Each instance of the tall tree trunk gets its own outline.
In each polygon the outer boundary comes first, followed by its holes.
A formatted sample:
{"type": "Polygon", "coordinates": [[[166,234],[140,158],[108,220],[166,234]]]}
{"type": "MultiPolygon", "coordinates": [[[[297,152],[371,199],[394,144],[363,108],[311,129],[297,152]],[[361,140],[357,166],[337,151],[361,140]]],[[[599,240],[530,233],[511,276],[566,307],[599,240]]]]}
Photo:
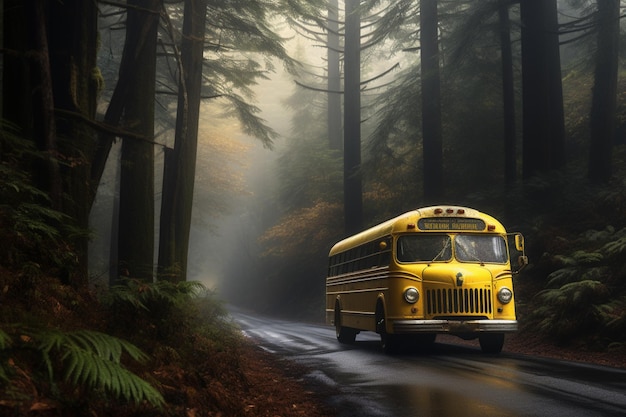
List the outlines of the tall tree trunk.
{"type": "Polygon", "coordinates": [[[185,0],[182,43],[181,48],[182,71],[180,78],[176,126],[175,145],[173,151],[166,151],[160,224],[159,265],[159,277],[175,281],[186,281],[195,174],[199,117],[202,85],[203,56],[207,6],[207,0],[185,0]]]}
{"type": "Polygon", "coordinates": [[[345,233],[350,234],[356,233],[363,228],[362,180],[361,167],[360,95],[360,0],[345,0],[345,13],[346,17],[345,32],[344,72],[345,76],[344,87],[344,199],[345,233]]]}
{"type": "Polygon", "coordinates": [[[137,133],[146,139],[142,140],[124,139],[122,143],[120,187],[118,249],[118,276],[128,276],[152,282],[153,276],[154,246],[154,156],[153,146],[157,35],[161,8],[161,0],[129,0],[128,5],[126,41],[125,45],[137,45],[143,39],[142,48],[136,51],[137,63],[131,74],[131,83],[124,105],[124,124],[127,130],[137,133]]]}
{"type": "Polygon", "coordinates": [[[435,203],[443,197],[443,165],[440,78],[438,35],[438,23],[437,0],[421,0],[420,25],[421,36],[420,40],[421,48],[421,77],[422,99],[423,149],[423,178],[424,200],[428,203],[435,203]]]}
{"type": "Polygon", "coordinates": [[[34,167],[26,167],[35,170],[37,184],[49,191],[53,207],[68,215],[84,233],[64,237],[71,245],[79,265],[68,265],[61,273],[61,278],[76,287],[88,285],[88,244],[87,237],[89,208],[86,202],[88,183],[88,162],[85,156],[89,155],[93,142],[93,133],[81,119],[94,119],[97,85],[93,80],[93,71],[96,66],[97,33],[96,16],[96,5],[92,2],[69,0],[62,2],[52,2],[37,0],[5,0],[3,4],[4,9],[3,24],[5,52],[3,56],[3,98],[12,98],[11,103],[3,103],[3,117],[19,127],[23,136],[32,138],[46,156],[34,167]],[[15,100],[15,97],[30,97],[31,99],[15,100]]]}
{"type": "Polygon", "coordinates": [[[32,100],[24,99],[15,101],[14,97],[23,97],[24,92],[30,92],[30,67],[26,59],[27,39],[25,35],[26,19],[26,12],[23,0],[3,0],[3,19],[2,24],[4,52],[2,58],[2,96],[3,100],[2,113],[3,119],[19,127],[23,136],[32,137],[32,100]]]}
{"type": "Polygon", "coordinates": [[[598,29],[593,92],[590,119],[590,148],[589,155],[588,176],[591,181],[602,183],[610,180],[612,173],[612,147],[615,136],[617,84],[618,73],[619,43],[619,18],[620,4],[619,0],[597,0],[598,18],[597,24],[598,29]]]}
{"type": "MultiPolygon", "coordinates": [[[[81,118],[93,120],[95,116],[97,95],[101,86],[96,72],[97,38],[97,8],[95,3],[78,0],[67,0],[63,2],[50,2],[49,36],[50,42],[50,55],[55,107],[59,113],[56,119],[57,136],[68,139],[59,143],[60,152],[68,163],[61,165],[64,192],[70,197],[63,200],[63,211],[76,220],[78,226],[86,232],[89,228],[89,213],[90,209],[89,196],[90,189],[89,162],[86,157],[93,154],[94,133],[81,118]]],[[[88,241],[87,232],[74,240],[79,266],[69,277],[74,285],[88,285],[88,241]]]]}
{"type": "Polygon", "coordinates": [[[341,150],[342,144],[341,115],[341,100],[340,53],[338,4],[338,0],[329,0],[328,13],[328,30],[327,43],[328,51],[327,55],[328,63],[328,102],[327,115],[329,148],[333,150],[341,150]]]}
{"type": "Polygon", "coordinates": [[[27,0],[25,4],[27,9],[27,32],[29,36],[30,53],[32,82],[33,117],[34,125],[33,137],[43,155],[43,159],[38,170],[38,181],[42,188],[48,191],[52,207],[58,210],[62,210],[62,184],[58,159],[58,149],[55,118],[54,113],[54,102],[48,42],[45,0],[27,0]]]}
{"type": "Polygon", "coordinates": [[[512,52],[510,33],[510,29],[509,10],[510,0],[500,0],[499,11],[500,39],[501,44],[502,68],[503,96],[504,135],[505,147],[505,183],[508,185],[512,184],[517,180],[516,144],[515,101],[512,52]]]}
{"type": "MultiPolygon", "coordinates": [[[[120,124],[124,113],[126,101],[133,86],[136,75],[137,68],[143,64],[140,62],[141,56],[141,51],[148,47],[146,44],[152,44],[154,40],[149,30],[144,30],[133,34],[132,43],[125,42],[119,69],[118,79],[104,117],[104,124],[117,128],[120,124]]],[[[93,155],[91,170],[91,184],[90,204],[93,204],[97,191],[98,186],[104,172],[109,154],[116,136],[108,132],[100,132],[93,155]]],[[[151,10],[150,13],[159,16],[160,10],[151,10]]],[[[128,5],[132,8],[135,7],[133,3],[129,1],[128,5]]],[[[157,1],[162,8],[162,0],[157,1]]]]}
{"type": "Polygon", "coordinates": [[[559,42],[557,9],[556,0],[520,0],[520,10],[522,25],[522,60],[523,114],[523,177],[528,178],[536,174],[560,168],[565,163],[564,145],[565,135],[559,42]]]}

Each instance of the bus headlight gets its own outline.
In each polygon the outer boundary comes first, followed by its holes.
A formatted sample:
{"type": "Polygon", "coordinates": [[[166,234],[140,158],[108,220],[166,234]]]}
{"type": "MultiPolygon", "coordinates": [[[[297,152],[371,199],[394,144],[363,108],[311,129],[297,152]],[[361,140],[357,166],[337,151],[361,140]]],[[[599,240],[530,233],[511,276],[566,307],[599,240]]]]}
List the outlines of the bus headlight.
{"type": "Polygon", "coordinates": [[[508,304],[512,299],[513,295],[512,291],[508,288],[506,287],[502,287],[498,292],[497,296],[499,301],[503,304],[508,304]]]}
{"type": "Polygon", "coordinates": [[[413,287],[408,287],[404,292],[404,298],[408,303],[412,304],[416,303],[419,299],[419,293],[417,289],[413,287]]]}

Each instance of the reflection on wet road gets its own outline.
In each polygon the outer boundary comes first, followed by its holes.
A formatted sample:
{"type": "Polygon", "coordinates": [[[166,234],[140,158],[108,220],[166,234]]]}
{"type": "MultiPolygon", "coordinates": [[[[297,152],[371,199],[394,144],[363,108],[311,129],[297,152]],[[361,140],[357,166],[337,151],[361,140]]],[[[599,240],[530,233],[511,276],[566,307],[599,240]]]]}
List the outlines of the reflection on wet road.
{"type": "Polygon", "coordinates": [[[380,351],[377,335],[364,333],[359,335],[354,345],[341,345],[336,341],[334,329],[326,326],[264,318],[233,311],[232,315],[245,333],[267,350],[308,366],[312,370],[308,377],[323,385],[328,393],[329,404],[339,410],[339,416],[410,416],[427,417],[478,416],[482,417],[531,416],[570,417],[595,416],[626,416],[626,371],[502,353],[496,356],[482,354],[479,349],[438,343],[426,352],[387,356],[380,351]]]}

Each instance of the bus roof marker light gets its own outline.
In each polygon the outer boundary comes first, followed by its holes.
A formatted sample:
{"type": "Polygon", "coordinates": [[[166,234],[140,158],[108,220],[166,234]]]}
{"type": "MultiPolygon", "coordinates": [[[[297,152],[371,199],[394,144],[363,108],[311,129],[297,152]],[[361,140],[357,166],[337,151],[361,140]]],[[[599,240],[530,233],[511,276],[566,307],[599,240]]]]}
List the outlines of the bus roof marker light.
{"type": "Polygon", "coordinates": [[[441,214],[443,213],[443,209],[439,208],[437,208],[434,210],[434,214],[441,214]]]}
{"type": "Polygon", "coordinates": [[[416,227],[415,223],[408,223],[407,226],[407,230],[411,230],[416,228],[416,227]]]}
{"type": "Polygon", "coordinates": [[[488,231],[494,231],[496,227],[494,226],[496,225],[490,224],[487,227],[488,231]]]}
{"type": "Polygon", "coordinates": [[[457,212],[457,214],[465,214],[465,210],[463,209],[458,209],[457,212]]]}
{"type": "Polygon", "coordinates": [[[448,208],[447,210],[446,208],[446,213],[450,214],[454,213],[454,210],[450,208],[448,208]]]}

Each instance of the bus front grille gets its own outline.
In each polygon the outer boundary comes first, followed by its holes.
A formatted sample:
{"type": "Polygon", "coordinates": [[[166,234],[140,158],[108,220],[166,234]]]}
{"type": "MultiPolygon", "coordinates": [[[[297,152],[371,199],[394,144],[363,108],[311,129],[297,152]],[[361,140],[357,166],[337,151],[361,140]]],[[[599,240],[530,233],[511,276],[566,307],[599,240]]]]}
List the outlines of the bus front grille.
{"type": "Polygon", "coordinates": [[[426,291],[426,306],[427,314],[492,314],[492,298],[490,289],[472,289],[434,289],[426,291]]]}

